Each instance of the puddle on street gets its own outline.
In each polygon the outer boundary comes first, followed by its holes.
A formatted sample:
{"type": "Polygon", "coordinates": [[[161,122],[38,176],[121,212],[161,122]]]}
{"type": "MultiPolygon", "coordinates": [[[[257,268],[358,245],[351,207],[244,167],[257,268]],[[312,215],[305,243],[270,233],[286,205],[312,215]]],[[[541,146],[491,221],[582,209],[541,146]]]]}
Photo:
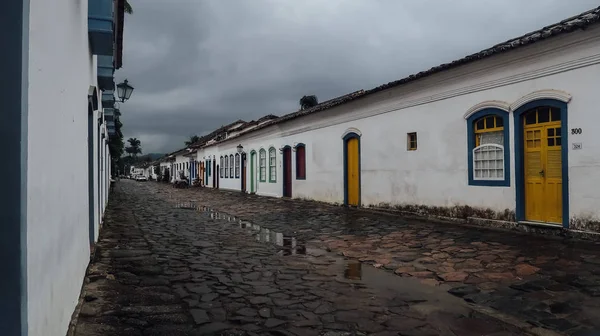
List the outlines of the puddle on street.
{"type": "Polygon", "coordinates": [[[283,256],[304,255],[311,259],[319,258],[325,255],[332,261],[328,272],[334,276],[337,281],[350,283],[376,292],[392,300],[400,300],[411,303],[411,308],[421,314],[428,315],[437,311],[450,311],[457,313],[468,314],[469,310],[464,300],[458,298],[448,293],[448,285],[434,286],[422,284],[418,278],[408,277],[401,277],[386,271],[355,260],[351,260],[317,248],[309,247],[295,237],[278,232],[251,222],[242,220],[234,216],[215,211],[209,207],[201,206],[190,202],[188,203],[178,203],[175,208],[184,209],[192,209],[207,214],[212,220],[222,220],[234,224],[240,228],[250,232],[258,242],[273,244],[281,248],[278,254],[283,256]]]}
{"type": "Polygon", "coordinates": [[[412,303],[410,308],[424,315],[428,315],[437,312],[449,312],[467,314],[469,313],[469,309],[464,301],[448,293],[449,286],[432,286],[423,284],[417,278],[409,277],[401,277],[389,272],[355,260],[347,260],[340,257],[333,266],[332,273],[340,274],[337,281],[345,282],[368,288],[393,301],[398,300],[412,303]]]}
{"type": "Polygon", "coordinates": [[[201,207],[193,203],[178,203],[175,208],[197,210],[208,214],[209,217],[214,220],[225,220],[228,222],[237,224],[242,229],[252,232],[256,240],[263,243],[270,243],[280,247],[279,255],[287,256],[294,255],[304,255],[308,252],[305,244],[298,241],[296,237],[285,235],[283,233],[272,230],[250,222],[241,220],[235,216],[229,215],[225,213],[218,212],[208,207],[204,206],[201,207]]]}

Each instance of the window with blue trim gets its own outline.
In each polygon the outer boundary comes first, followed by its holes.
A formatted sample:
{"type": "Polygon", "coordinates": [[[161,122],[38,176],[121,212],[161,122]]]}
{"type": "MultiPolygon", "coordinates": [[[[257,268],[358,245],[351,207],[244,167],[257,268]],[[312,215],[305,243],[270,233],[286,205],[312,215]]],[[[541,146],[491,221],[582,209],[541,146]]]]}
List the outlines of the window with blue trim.
{"type": "Polygon", "coordinates": [[[266,151],[262,148],[259,153],[259,178],[260,182],[266,182],[266,151]]]}
{"type": "Polygon", "coordinates": [[[269,148],[269,182],[274,183],[276,182],[276,151],[274,147],[269,148]]]}
{"type": "Polygon", "coordinates": [[[508,114],[504,111],[493,109],[487,109],[478,112],[469,117],[467,121],[468,127],[468,153],[469,185],[494,186],[510,186],[509,153],[509,133],[508,114]]]}

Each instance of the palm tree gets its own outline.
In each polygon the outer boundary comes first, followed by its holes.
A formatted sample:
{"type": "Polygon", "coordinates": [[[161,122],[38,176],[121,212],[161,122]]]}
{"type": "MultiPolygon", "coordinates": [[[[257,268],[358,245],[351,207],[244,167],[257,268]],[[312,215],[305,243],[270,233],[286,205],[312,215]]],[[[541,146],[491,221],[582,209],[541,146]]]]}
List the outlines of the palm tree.
{"type": "Polygon", "coordinates": [[[196,135],[190,136],[190,139],[187,141],[185,141],[185,145],[187,146],[191,146],[192,145],[200,140],[200,137],[196,135]]]}
{"type": "Polygon", "coordinates": [[[137,157],[137,154],[142,154],[141,141],[136,138],[130,138],[127,140],[130,146],[126,148],[125,147],[125,151],[134,157],[137,157]]]}
{"type": "Polygon", "coordinates": [[[124,12],[128,14],[133,14],[133,10],[131,5],[130,4],[128,0],[125,0],[124,5],[124,12]]]}
{"type": "Polygon", "coordinates": [[[300,106],[301,110],[304,110],[312,107],[318,105],[318,99],[316,95],[310,95],[306,96],[305,94],[299,101],[300,106]]]}

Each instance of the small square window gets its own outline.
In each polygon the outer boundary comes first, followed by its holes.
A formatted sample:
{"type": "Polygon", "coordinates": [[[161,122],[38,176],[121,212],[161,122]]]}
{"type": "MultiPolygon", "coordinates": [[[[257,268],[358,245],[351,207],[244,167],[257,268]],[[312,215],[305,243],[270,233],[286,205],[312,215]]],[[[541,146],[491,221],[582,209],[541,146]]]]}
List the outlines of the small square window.
{"type": "Polygon", "coordinates": [[[417,149],[417,132],[407,133],[407,150],[412,151],[418,150],[417,149]]]}

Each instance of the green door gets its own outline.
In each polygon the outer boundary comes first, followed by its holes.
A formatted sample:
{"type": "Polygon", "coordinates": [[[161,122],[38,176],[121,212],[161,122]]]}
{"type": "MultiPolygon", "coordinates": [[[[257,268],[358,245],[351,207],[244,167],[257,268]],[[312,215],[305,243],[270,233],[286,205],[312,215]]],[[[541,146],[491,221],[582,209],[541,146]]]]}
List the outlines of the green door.
{"type": "Polygon", "coordinates": [[[256,180],[255,182],[256,176],[255,172],[256,152],[253,151],[251,154],[251,165],[250,169],[251,187],[250,192],[253,193],[257,192],[256,191],[255,187],[256,185],[256,180]]]}

